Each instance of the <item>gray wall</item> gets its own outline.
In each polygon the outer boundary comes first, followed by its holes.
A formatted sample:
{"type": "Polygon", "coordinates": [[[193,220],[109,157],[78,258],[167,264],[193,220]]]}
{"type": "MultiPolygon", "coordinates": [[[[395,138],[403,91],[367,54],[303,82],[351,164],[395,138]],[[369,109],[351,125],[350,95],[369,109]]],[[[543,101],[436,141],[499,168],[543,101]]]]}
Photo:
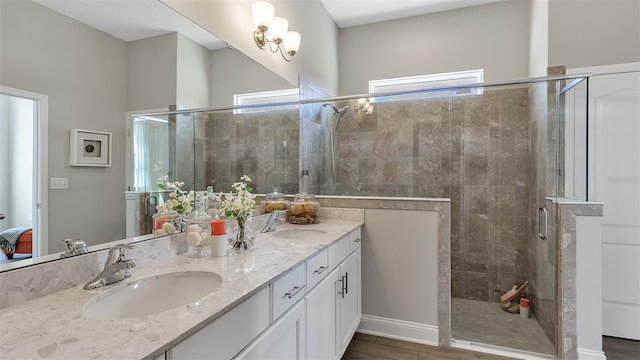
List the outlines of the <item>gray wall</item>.
{"type": "Polygon", "coordinates": [[[180,34],[177,34],[177,46],[176,55],[177,59],[176,70],[176,104],[182,108],[205,108],[210,106],[209,102],[211,89],[211,72],[210,63],[211,51],[190,39],[180,34]]]}
{"type": "Polygon", "coordinates": [[[50,252],[62,251],[65,246],[58,238],[65,237],[83,238],[90,244],[125,238],[124,215],[125,204],[122,192],[125,184],[124,171],[125,128],[123,118],[127,103],[127,47],[126,43],[34,3],[23,1],[0,1],[0,70],[2,85],[48,95],[49,101],[48,173],[50,177],[63,177],[69,179],[69,189],[49,191],[49,232],[48,236],[50,252]],[[69,131],[72,127],[113,133],[113,166],[104,168],[69,167],[69,131]]]}
{"type": "Polygon", "coordinates": [[[549,66],[563,65],[572,68],[634,62],[640,61],[640,1],[632,0],[582,1],[549,0],[549,66]]]}
{"type": "Polygon", "coordinates": [[[126,94],[128,102],[126,107],[129,111],[165,108],[176,104],[177,80],[177,32],[134,41],[127,43],[127,52],[124,56],[128,56],[127,70],[127,85],[126,94]]]}
{"type": "Polygon", "coordinates": [[[486,81],[522,78],[528,77],[528,45],[529,41],[528,18],[528,2],[520,0],[513,0],[448,11],[367,25],[340,29],[339,65],[340,95],[368,93],[368,80],[448,72],[484,68],[486,81]]]}
{"type": "Polygon", "coordinates": [[[289,29],[300,32],[302,37],[299,52],[290,63],[283,60],[279,54],[273,54],[267,50],[262,50],[257,47],[251,33],[255,27],[251,11],[251,2],[241,1],[198,1],[164,0],[163,2],[218,37],[224,40],[235,48],[293,84],[297,82],[299,73],[303,73],[332,95],[338,93],[338,29],[320,0],[295,1],[285,0],[270,0],[275,9],[276,16],[281,16],[289,20],[289,29]]]}
{"type": "Polygon", "coordinates": [[[289,83],[279,76],[265,68],[257,62],[238,51],[227,48],[211,51],[211,62],[210,66],[212,86],[210,103],[211,107],[227,107],[233,105],[233,98],[234,94],[238,94],[285,89],[297,86],[297,81],[293,84],[289,83]]]}

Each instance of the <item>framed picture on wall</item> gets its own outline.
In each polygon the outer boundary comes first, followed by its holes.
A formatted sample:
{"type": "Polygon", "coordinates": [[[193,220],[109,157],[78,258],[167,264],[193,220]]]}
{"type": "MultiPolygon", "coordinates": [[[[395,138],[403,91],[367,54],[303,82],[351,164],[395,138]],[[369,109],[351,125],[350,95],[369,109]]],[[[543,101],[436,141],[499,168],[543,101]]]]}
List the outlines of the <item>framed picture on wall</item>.
{"type": "Polygon", "coordinates": [[[70,129],[70,166],[93,166],[110,167],[112,158],[111,153],[112,133],[93,131],[78,129],[70,129]]]}

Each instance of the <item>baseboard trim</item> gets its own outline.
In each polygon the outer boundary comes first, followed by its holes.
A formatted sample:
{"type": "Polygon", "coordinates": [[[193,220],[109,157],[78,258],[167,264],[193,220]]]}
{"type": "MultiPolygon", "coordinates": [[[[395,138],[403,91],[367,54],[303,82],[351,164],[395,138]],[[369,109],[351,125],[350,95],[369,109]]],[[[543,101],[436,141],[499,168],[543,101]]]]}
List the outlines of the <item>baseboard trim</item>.
{"type": "Polygon", "coordinates": [[[578,359],[581,360],[605,360],[607,359],[605,354],[603,351],[591,350],[587,349],[577,348],[578,355],[578,359]]]}
{"type": "Polygon", "coordinates": [[[430,345],[438,346],[438,327],[430,325],[380,317],[363,314],[360,324],[357,331],[361,333],[385,337],[400,340],[430,345]]]}

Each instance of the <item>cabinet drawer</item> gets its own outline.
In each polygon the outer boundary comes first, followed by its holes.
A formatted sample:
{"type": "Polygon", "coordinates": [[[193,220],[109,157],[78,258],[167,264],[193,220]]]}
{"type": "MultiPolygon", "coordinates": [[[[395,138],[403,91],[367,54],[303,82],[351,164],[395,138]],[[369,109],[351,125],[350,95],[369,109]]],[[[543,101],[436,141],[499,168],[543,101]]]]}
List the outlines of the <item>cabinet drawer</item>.
{"type": "Polygon", "coordinates": [[[272,306],[273,322],[299,300],[303,298],[305,294],[305,264],[302,263],[285,275],[274,282],[271,287],[272,306]]]}
{"type": "Polygon", "coordinates": [[[169,351],[171,360],[194,359],[229,359],[236,354],[269,326],[269,287],[266,287],[254,295],[176,345],[169,351]]]}
{"type": "Polygon", "coordinates": [[[329,270],[333,270],[337,266],[351,253],[351,238],[349,234],[347,234],[339,240],[331,245],[328,250],[329,270]]]}
{"type": "Polygon", "coordinates": [[[362,232],[361,227],[358,227],[358,228],[350,233],[351,243],[351,252],[352,252],[361,247],[362,237],[362,232]]]}
{"type": "Polygon", "coordinates": [[[321,280],[329,273],[328,255],[328,251],[325,247],[325,249],[318,253],[308,260],[306,264],[307,280],[307,292],[314,288],[317,283],[321,280]]]}

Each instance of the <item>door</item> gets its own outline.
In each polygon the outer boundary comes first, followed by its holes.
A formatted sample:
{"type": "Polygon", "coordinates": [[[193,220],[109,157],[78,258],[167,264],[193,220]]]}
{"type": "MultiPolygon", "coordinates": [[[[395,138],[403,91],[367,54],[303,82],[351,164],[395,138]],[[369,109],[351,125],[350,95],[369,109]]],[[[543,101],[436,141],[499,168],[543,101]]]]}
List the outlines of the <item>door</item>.
{"type": "Polygon", "coordinates": [[[589,108],[590,128],[594,129],[592,138],[590,182],[594,185],[589,198],[605,203],[602,221],[602,263],[603,335],[640,340],[640,141],[640,63],[579,69],[593,73],[589,85],[589,108]]]}
{"type": "Polygon", "coordinates": [[[32,255],[35,257],[48,254],[48,244],[44,241],[47,230],[47,213],[46,209],[47,199],[47,126],[48,96],[7,87],[0,86],[0,212],[3,218],[0,222],[0,232],[10,228],[31,227],[33,231],[32,255]]]}

